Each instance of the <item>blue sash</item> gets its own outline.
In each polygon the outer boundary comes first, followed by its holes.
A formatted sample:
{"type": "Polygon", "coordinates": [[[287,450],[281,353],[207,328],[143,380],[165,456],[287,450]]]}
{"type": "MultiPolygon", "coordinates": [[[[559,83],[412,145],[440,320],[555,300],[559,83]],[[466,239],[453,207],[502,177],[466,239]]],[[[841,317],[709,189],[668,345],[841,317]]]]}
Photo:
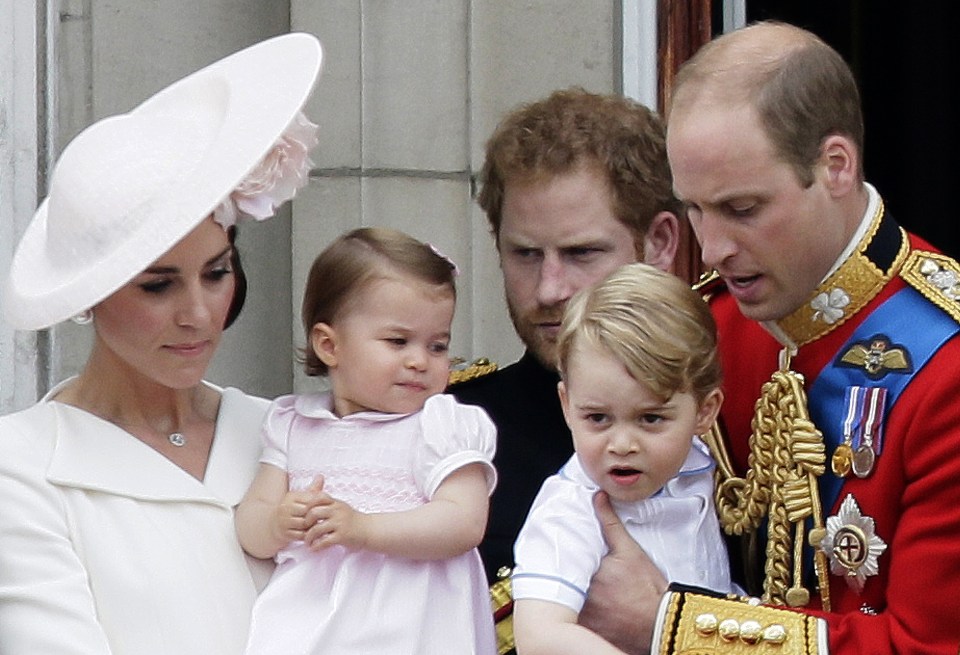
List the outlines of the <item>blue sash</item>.
{"type": "Polygon", "coordinates": [[[846,389],[855,386],[886,388],[885,418],[889,414],[903,390],[943,344],[960,331],[960,326],[953,318],[926,299],[912,287],[906,287],[889,298],[859,325],[846,343],[817,377],[808,391],[808,406],[811,419],[824,436],[828,460],[826,473],[818,479],[824,513],[829,513],[839,495],[844,479],[836,477],[830,469],[829,459],[837,445],[843,441],[843,426],[847,407],[845,403],[846,389]],[[856,343],[868,341],[878,335],[883,335],[908,352],[912,361],[912,369],[908,371],[890,371],[878,379],[871,378],[863,367],[838,366],[839,358],[856,343]]]}

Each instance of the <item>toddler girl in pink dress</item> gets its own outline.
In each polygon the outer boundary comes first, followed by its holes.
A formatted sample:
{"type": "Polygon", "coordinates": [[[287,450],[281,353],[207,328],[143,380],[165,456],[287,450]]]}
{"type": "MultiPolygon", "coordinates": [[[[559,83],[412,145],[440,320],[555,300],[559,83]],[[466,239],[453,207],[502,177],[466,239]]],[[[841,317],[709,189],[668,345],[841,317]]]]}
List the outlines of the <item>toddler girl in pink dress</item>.
{"type": "Polygon", "coordinates": [[[265,421],[264,448],[259,471],[237,512],[237,528],[242,546],[253,556],[276,558],[277,570],[255,605],[247,654],[421,654],[496,655],[495,635],[486,580],[476,547],[485,531],[489,496],[497,479],[492,463],[496,429],[481,408],[462,405],[444,393],[449,371],[448,347],[455,302],[455,265],[430,246],[391,229],[362,228],[341,236],[314,260],[301,309],[308,342],[303,354],[307,374],[328,376],[330,392],[284,396],[273,402],[265,421]]]}

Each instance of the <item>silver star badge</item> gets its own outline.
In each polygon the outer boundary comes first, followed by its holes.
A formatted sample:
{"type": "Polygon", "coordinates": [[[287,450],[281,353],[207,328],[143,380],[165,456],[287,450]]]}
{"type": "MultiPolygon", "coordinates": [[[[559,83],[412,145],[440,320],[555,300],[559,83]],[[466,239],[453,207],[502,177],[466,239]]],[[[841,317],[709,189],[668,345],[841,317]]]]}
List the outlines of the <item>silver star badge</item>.
{"type": "Polygon", "coordinates": [[[844,500],[837,515],[826,518],[826,534],[821,542],[821,548],[829,559],[831,573],[843,576],[850,587],[858,593],[862,591],[867,576],[878,574],[878,558],[887,548],[886,543],[875,534],[874,519],[863,515],[853,496],[848,494],[844,500]]]}

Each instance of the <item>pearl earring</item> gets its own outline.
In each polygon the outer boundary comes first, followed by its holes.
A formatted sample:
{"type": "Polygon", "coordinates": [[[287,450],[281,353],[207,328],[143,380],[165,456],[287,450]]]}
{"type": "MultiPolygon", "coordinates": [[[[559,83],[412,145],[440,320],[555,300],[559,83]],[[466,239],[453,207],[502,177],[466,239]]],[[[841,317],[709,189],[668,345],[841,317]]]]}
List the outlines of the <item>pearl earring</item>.
{"type": "Polygon", "coordinates": [[[93,309],[87,309],[72,317],[71,320],[75,323],[79,325],[85,325],[91,323],[93,319],[93,309]]]}

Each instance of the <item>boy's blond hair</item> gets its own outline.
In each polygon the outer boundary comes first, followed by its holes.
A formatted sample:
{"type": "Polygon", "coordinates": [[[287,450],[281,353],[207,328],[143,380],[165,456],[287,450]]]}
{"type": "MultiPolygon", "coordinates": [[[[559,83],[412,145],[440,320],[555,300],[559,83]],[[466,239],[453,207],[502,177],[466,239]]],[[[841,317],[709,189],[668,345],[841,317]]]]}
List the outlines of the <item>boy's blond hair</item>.
{"type": "Polygon", "coordinates": [[[623,266],[599,283],[577,293],[567,306],[558,337],[558,365],[561,375],[565,380],[570,355],[578,344],[587,344],[609,353],[621,363],[635,380],[647,386],[664,401],[677,392],[690,392],[700,402],[721,383],[721,369],[717,353],[716,325],[705,301],[680,278],[645,264],[638,263],[623,266]]]}

